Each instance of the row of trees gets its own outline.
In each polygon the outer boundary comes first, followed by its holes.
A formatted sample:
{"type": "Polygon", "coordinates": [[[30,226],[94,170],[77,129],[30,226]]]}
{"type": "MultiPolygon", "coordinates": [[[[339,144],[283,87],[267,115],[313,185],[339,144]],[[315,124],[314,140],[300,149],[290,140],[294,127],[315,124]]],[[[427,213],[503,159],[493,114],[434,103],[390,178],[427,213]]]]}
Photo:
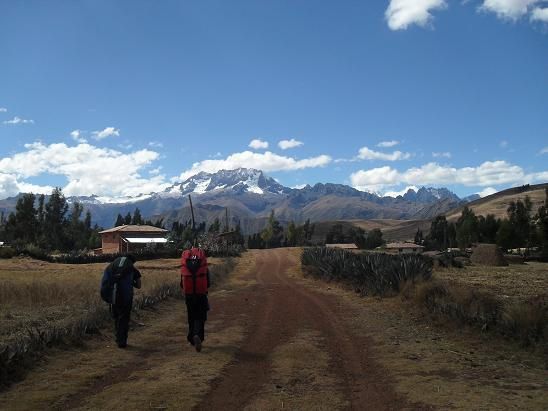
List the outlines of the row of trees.
{"type": "Polygon", "coordinates": [[[177,246],[179,248],[183,248],[194,242],[194,240],[200,237],[207,233],[211,238],[215,237],[222,232],[223,233],[228,233],[221,241],[231,244],[237,244],[243,246],[245,241],[244,237],[241,233],[241,228],[239,222],[233,229],[225,224],[221,229],[221,225],[220,221],[217,217],[206,229],[206,223],[205,221],[198,224],[193,229],[191,220],[180,222],[176,221],[172,223],[169,239],[173,241],[177,246]]]}
{"type": "MultiPolygon", "coordinates": [[[[288,224],[286,230],[276,218],[274,211],[272,211],[265,228],[260,232],[248,236],[247,242],[250,249],[258,249],[282,247],[306,246],[312,244],[312,237],[316,229],[315,224],[312,224],[308,218],[304,224],[299,225],[292,221],[288,224]]],[[[327,233],[325,239],[325,243],[353,243],[362,249],[373,249],[385,243],[382,237],[382,233],[380,229],[375,229],[367,232],[360,228],[356,227],[345,230],[343,224],[338,223],[333,225],[327,233]]]]}
{"type": "Polygon", "coordinates": [[[124,218],[121,214],[118,214],[114,225],[116,227],[124,225],[147,225],[154,226],[160,228],[164,228],[163,218],[155,221],[143,219],[141,212],[138,207],[134,211],[133,216],[129,211],[124,218]]]}
{"type": "Polygon", "coordinates": [[[15,211],[6,216],[2,213],[0,217],[0,238],[17,247],[23,247],[31,244],[48,251],[55,250],[64,251],[96,248],[101,246],[101,241],[98,233],[101,229],[96,224],[92,228],[90,211],[85,213],[82,205],[76,202],[70,206],[60,188],[55,188],[46,203],[45,195],[24,194],[17,200],[15,211]]]}
{"type": "Polygon", "coordinates": [[[315,229],[315,225],[310,223],[309,218],[303,225],[298,225],[292,220],[285,230],[275,216],[274,210],[272,210],[265,228],[261,232],[248,236],[248,248],[254,249],[272,248],[290,246],[302,246],[310,244],[315,229]]]}
{"type": "Polygon", "coordinates": [[[504,249],[540,247],[548,256],[548,189],[546,189],[546,198],[544,203],[533,215],[533,204],[527,195],[524,200],[519,199],[510,203],[507,209],[507,218],[497,219],[492,213],[485,216],[476,216],[474,211],[465,206],[460,217],[455,223],[448,222],[444,216],[438,216],[432,221],[429,235],[424,237],[422,231],[418,230],[415,236],[415,243],[424,245],[429,249],[445,249],[449,247],[455,247],[464,248],[469,247],[474,243],[495,243],[504,249]]]}
{"type": "Polygon", "coordinates": [[[357,245],[361,249],[373,249],[384,244],[383,236],[381,230],[377,228],[367,232],[363,229],[358,227],[352,227],[345,232],[343,225],[338,223],[331,227],[326,235],[325,242],[327,244],[345,244],[352,243],[357,245]]]}

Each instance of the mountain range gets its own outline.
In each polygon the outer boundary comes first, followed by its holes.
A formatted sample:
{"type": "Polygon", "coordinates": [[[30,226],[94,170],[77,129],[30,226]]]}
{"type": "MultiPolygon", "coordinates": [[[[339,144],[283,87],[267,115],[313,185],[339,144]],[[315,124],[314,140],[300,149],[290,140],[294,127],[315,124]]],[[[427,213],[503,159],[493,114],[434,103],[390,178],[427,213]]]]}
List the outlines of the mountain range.
{"type": "MultiPolygon", "coordinates": [[[[299,188],[287,188],[259,170],[241,168],[234,170],[222,170],[215,173],[199,173],[160,192],[145,194],[119,202],[95,196],[68,198],[69,202],[78,201],[91,211],[94,222],[105,228],[112,226],[118,214],[126,215],[139,208],[143,216],[155,220],[163,217],[165,226],[169,228],[172,222],[190,220],[189,193],[192,197],[196,221],[212,222],[216,217],[223,221],[227,208],[231,226],[240,223],[243,233],[252,233],[262,229],[272,210],[283,224],[292,220],[299,223],[309,219],[313,222],[317,221],[363,219],[427,219],[446,212],[478,198],[474,196],[462,199],[446,188],[421,188],[417,190],[409,189],[404,195],[396,197],[382,197],[373,193],[363,192],[342,184],[320,183],[299,188]]],[[[0,211],[9,212],[14,209],[17,197],[0,200],[0,211]]]]}

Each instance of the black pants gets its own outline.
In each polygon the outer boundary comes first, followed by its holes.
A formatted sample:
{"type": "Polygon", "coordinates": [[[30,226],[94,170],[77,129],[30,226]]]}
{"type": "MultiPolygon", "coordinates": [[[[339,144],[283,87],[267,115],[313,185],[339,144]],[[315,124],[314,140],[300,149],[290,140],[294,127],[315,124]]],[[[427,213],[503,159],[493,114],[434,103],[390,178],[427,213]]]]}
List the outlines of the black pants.
{"type": "Polygon", "coordinates": [[[130,317],[132,308],[131,302],[129,305],[118,306],[116,305],[112,305],[112,315],[114,319],[115,331],[115,335],[116,341],[118,345],[126,345],[128,336],[129,326],[130,317]]]}
{"type": "Polygon", "coordinates": [[[207,312],[209,308],[207,295],[185,295],[185,300],[187,309],[188,329],[187,340],[194,345],[193,338],[195,335],[199,336],[201,341],[204,341],[205,337],[205,322],[207,319],[207,312]]]}

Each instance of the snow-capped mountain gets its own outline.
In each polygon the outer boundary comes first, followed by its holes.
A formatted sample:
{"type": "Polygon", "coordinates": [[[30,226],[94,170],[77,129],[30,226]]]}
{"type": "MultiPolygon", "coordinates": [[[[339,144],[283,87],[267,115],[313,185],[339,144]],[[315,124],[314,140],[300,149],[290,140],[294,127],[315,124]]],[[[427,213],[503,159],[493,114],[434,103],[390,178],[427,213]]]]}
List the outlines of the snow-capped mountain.
{"type": "MultiPolygon", "coordinates": [[[[160,192],[154,193],[145,193],[133,197],[112,199],[95,196],[67,198],[72,203],[78,201],[92,214],[93,222],[103,227],[111,227],[119,213],[124,216],[139,208],[143,217],[154,219],[163,218],[167,228],[174,221],[186,221],[190,215],[188,194],[192,194],[196,218],[202,221],[210,222],[215,218],[224,218],[227,208],[233,224],[240,223],[245,233],[256,232],[274,209],[281,221],[290,221],[301,222],[306,220],[317,221],[384,218],[393,219],[420,219],[429,218],[448,211],[462,205],[463,201],[450,191],[444,188],[421,188],[417,190],[410,189],[403,196],[391,197],[360,191],[344,184],[318,183],[313,186],[307,185],[301,188],[287,188],[259,170],[242,168],[234,170],[224,170],[214,173],[201,172],[160,192]]],[[[10,213],[14,208],[17,198],[0,200],[0,212],[10,213]]]]}
{"type": "Polygon", "coordinates": [[[228,192],[264,194],[286,194],[292,190],[280,184],[270,177],[265,176],[261,170],[240,168],[235,170],[224,170],[214,173],[201,172],[189,178],[183,182],[175,185],[165,190],[165,193],[185,195],[190,194],[202,194],[223,191],[228,192]]]}
{"type": "Polygon", "coordinates": [[[403,199],[408,201],[425,204],[435,202],[441,200],[446,200],[459,201],[460,199],[458,196],[446,188],[431,188],[422,187],[417,191],[410,189],[402,196],[403,199]]]}

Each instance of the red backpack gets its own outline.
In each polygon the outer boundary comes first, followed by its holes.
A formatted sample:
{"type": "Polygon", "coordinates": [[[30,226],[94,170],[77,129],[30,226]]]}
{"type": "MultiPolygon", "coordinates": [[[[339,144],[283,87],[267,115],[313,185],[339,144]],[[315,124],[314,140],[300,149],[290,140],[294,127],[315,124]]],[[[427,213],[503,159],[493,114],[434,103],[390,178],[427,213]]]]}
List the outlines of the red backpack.
{"type": "Polygon", "coordinates": [[[192,249],[183,251],[181,259],[181,286],[185,295],[186,294],[205,295],[208,289],[207,278],[208,267],[207,260],[205,253],[201,248],[192,248],[192,249]]]}

